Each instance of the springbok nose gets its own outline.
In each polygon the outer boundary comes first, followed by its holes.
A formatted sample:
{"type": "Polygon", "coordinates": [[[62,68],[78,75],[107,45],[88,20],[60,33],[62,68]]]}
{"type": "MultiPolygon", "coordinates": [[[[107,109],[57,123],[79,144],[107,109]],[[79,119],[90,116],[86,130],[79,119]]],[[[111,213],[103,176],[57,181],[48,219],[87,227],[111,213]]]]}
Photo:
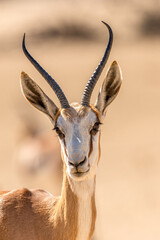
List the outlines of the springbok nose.
{"type": "Polygon", "coordinates": [[[68,161],[70,165],[75,167],[82,166],[84,163],[85,165],[85,163],[87,160],[86,156],[84,159],[76,160],[77,161],[73,160],[68,159],[70,160],[68,161]]]}

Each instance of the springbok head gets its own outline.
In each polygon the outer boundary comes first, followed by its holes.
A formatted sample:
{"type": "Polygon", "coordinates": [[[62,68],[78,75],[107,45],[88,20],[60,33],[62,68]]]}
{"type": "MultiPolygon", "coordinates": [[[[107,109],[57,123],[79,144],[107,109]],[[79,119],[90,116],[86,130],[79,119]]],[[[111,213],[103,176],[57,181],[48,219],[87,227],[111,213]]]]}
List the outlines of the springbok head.
{"type": "Polygon", "coordinates": [[[111,28],[107,23],[103,22],[109,31],[109,40],[103,57],[95,71],[89,80],[84,90],[82,97],[81,104],[76,103],[72,104],[69,104],[68,100],[59,86],[56,82],[39,64],[30,54],[25,47],[25,34],[24,36],[22,45],[25,55],[38,71],[50,85],[52,89],[53,89],[59,100],[61,107],[59,108],[26,73],[22,72],[21,75],[21,83],[24,95],[31,104],[38,109],[48,115],[52,122],[55,130],[59,138],[62,150],[62,154],[65,168],[69,176],[76,181],[81,181],[87,178],[93,177],[96,173],[96,169],[98,164],[100,152],[99,144],[100,140],[100,126],[105,115],[107,106],[114,100],[120,88],[122,77],[120,68],[116,61],[112,63],[107,73],[95,104],[93,105],[90,104],[91,95],[98,79],[108,59],[113,40],[113,34],[111,28]]]}

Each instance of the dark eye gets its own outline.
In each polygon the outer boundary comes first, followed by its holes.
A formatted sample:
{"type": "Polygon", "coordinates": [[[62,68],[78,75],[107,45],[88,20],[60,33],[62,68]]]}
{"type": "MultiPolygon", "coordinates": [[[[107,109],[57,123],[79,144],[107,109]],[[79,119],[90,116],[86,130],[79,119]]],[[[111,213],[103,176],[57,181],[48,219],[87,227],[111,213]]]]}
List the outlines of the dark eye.
{"type": "Polygon", "coordinates": [[[53,131],[54,130],[55,130],[58,136],[62,139],[66,138],[65,137],[65,136],[61,130],[57,127],[54,127],[53,131]]]}
{"type": "Polygon", "coordinates": [[[101,123],[100,122],[96,122],[92,128],[90,132],[91,135],[97,135],[95,134],[99,131],[99,127],[101,123]]]}

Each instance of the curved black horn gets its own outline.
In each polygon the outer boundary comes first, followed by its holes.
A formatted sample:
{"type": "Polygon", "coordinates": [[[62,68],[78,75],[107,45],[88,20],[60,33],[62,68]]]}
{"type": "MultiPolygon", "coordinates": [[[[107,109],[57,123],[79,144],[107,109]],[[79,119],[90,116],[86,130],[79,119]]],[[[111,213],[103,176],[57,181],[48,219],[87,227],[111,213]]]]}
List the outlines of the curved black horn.
{"type": "Polygon", "coordinates": [[[57,96],[60,102],[62,108],[69,108],[70,106],[67,99],[64,94],[61,88],[60,87],[52,77],[42,68],[39,64],[30,54],[27,50],[25,44],[25,33],[24,35],[22,44],[22,48],[24,53],[29,60],[34,66],[38,71],[44,78],[49,84],[52,88],[57,96]]]}
{"type": "Polygon", "coordinates": [[[103,25],[104,23],[108,29],[109,33],[109,38],[108,42],[104,55],[95,71],[89,80],[85,88],[83,93],[82,98],[81,104],[84,106],[89,106],[90,102],[91,95],[95,86],[97,81],[98,81],[100,75],[108,59],[112,45],[113,39],[113,33],[111,27],[106,23],[102,21],[103,25]]]}

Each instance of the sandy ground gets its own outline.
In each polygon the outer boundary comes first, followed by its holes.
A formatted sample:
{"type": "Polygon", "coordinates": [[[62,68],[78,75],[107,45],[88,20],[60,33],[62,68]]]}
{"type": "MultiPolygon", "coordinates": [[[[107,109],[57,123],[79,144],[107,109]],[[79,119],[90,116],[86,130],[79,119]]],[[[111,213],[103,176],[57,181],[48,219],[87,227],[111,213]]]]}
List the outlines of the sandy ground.
{"type": "MultiPolygon", "coordinates": [[[[115,39],[111,55],[105,70],[95,89],[92,100],[94,102],[96,98],[104,76],[108,66],[116,59],[119,63],[122,69],[124,79],[122,88],[117,98],[110,106],[103,126],[101,143],[102,149],[102,156],[97,175],[97,185],[96,194],[98,214],[95,236],[95,240],[130,240],[134,239],[160,240],[160,192],[159,188],[160,182],[160,151],[159,147],[160,133],[160,112],[159,108],[160,100],[160,62],[159,57],[160,49],[159,38],[143,38],[138,32],[138,23],[143,15],[143,11],[149,8],[149,4],[142,1],[139,6],[137,1],[133,1],[129,4],[119,1],[68,1],[68,5],[62,1],[16,1],[0,1],[0,22],[1,26],[0,43],[0,77],[1,81],[0,96],[1,115],[0,120],[0,189],[10,189],[22,186],[32,187],[42,187],[54,193],[55,179],[52,172],[44,173],[40,176],[31,178],[22,177],[17,170],[16,153],[19,146],[19,140],[23,133],[24,126],[30,118],[43,131],[49,133],[52,127],[48,119],[29,105],[22,95],[19,82],[20,72],[23,70],[33,77],[36,81],[58,105],[58,101],[49,87],[39,75],[24,56],[21,49],[21,40],[24,32],[27,32],[27,45],[34,56],[58,82],[62,87],[70,102],[80,101],[83,90],[87,81],[94,70],[104,51],[107,36],[104,27],[99,20],[108,20],[112,26],[115,34],[115,39]],[[43,37],[43,33],[53,28],[62,28],[64,22],[68,26],[73,22],[77,23],[83,27],[87,26],[94,30],[90,37],[86,40],[81,37],[72,38],[63,32],[57,36],[43,37]],[[42,36],[39,40],[37,36],[42,36]]],[[[154,0],[154,4],[159,3],[154,0]]]]}

